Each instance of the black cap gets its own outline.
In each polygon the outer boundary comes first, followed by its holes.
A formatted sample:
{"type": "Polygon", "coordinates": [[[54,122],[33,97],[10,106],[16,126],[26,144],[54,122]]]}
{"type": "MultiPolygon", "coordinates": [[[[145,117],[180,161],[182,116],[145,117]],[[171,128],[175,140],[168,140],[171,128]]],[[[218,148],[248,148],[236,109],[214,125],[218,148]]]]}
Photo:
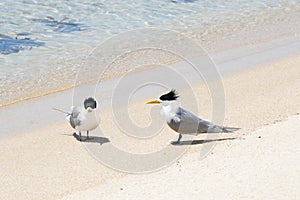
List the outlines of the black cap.
{"type": "Polygon", "coordinates": [[[160,95],[160,100],[165,101],[170,101],[175,100],[180,96],[177,95],[175,90],[174,89],[172,90],[168,93],[161,96],[160,95]]]}
{"type": "Polygon", "coordinates": [[[97,104],[94,98],[90,97],[86,99],[85,98],[84,105],[85,109],[87,109],[89,107],[93,109],[95,109],[97,106],[97,104]]]}

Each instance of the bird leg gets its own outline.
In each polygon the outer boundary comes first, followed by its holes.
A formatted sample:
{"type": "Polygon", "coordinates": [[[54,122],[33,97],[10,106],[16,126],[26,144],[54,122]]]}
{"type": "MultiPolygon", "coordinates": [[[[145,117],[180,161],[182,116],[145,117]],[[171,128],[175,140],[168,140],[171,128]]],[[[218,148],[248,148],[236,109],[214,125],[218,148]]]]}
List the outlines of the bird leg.
{"type": "Polygon", "coordinates": [[[81,132],[79,130],[79,141],[82,141],[81,136],[81,132]]]}
{"type": "Polygon", "coordinates": [[[176,145],[174,144],[179,144],[182,137],[182,135],[183,134],[179,133],[179,136],[177,141],[172,141],[171,144],[176,145]]]}
{"type": "Polygon", "coordinates": [[[181,133],[179,133],[179,135],[178,139],[176,143],[179,144],[182,137],[181,133]]]}
{"type": "Polygon", "coordinates": [[[87,131],[87,139],[89,139],[89,131],[87,131]]]}

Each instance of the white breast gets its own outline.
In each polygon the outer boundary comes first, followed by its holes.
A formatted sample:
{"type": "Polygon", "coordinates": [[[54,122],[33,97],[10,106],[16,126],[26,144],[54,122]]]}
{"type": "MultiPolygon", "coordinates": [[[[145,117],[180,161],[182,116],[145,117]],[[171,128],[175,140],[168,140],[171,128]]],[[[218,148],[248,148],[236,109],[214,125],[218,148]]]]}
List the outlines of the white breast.
{"type": "Polygon", "coordinates": [[[177,121],[176,113],[176,109],[177,110],[179,106],[178,107],[178,102],[176,101],[165,101],[167,102],[162,102],[161,105],[161,109],[160,113],[162,117],[167,121],[165,122],[170,122],[172,119],[177,121]]]}
{"type": "Polygon", "coordinates": [[[80,118],[80,125],[75,128],[79,131],[88,131],[93,130],[99,125],[99,121],[100,121],[98,116],[97,115],[96,117],[97,113],[93,111],[91,112],[87,112],[85,109],[84,112],[80,113],[79,120],[80,118]]]}

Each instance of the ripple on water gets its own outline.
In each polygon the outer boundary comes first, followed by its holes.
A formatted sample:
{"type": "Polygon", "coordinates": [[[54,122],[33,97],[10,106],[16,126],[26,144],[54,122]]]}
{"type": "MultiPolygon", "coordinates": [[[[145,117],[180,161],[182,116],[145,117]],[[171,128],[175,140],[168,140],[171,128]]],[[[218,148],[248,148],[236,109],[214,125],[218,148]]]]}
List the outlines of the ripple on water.
{"type": "MultiPolygon", "coordinates": [[[[137,1],[125,0],[106,1],[100,0],[79,0],[63,1],[51,0],[47,1],[39,0],[1,0],[0,5],[0,81],[1,89],[0,104],[3,99],[17,98],[24,93],[31,93],[70,84],[73,80],[83,57],[104,40],[121,32],[139,28],[154,27],[175,30],[191,35],[207,44],[216,46],[219,42],[241,44],[241,38],[235,39],[239,32],[249,32],[248,30],[261,27],[262,33],[254,29],[255,34],[243,38],[248,39],[258,40],[262,37],[285,33],[290,27],[272,29],[264,28],[285,20],[287,15],[300,15],[300,0],[244,0],[238,1],[230,0],[226,1],[222,0],[144,0],[137,1]]],[[[122,73],[123,68],[116,68],[110,73],[122,73]]]]}
{"type": "Polygon", "coordinates": [[[6,55],[13,53],[17,53],[25,49],[32,49],[32,47],[39,47],[45,45],[45,43],[34,40],[27,36],[31,35],[28,33],[18,33],[14,38],[6,35],[0,34],[0,53],[6,55]],[[26,36],[27,37],[22,37],[22,36],[26,36]]]}

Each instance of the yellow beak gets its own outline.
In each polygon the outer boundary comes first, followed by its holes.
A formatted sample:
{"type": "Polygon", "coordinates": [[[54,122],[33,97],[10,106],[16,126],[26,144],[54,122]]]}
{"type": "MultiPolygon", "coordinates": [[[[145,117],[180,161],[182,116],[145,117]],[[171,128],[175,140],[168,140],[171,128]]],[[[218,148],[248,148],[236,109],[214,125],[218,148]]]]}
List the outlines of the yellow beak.
{"type": "Polygon", "coordinates": [[[89,106],[87,109],[88,112],[92,112],[92,110],[89,106]]]}
{"type": "Polygon", "coordinates": [[[158,100],[154,100],[146,102],[146,104],[158,104],[162,103],[158,100]]]}

